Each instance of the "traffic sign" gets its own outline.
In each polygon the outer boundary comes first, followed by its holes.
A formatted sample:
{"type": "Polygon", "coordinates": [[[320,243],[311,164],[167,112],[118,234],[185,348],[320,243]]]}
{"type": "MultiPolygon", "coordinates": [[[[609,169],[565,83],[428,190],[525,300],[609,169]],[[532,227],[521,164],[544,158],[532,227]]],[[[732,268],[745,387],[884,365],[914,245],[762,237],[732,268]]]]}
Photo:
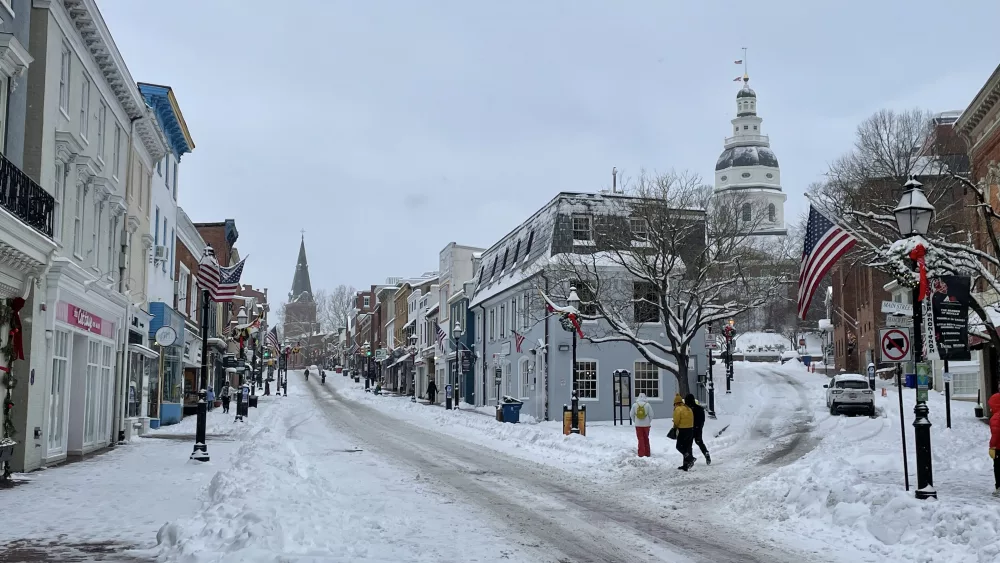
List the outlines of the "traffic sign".
{"type": "Polygon", "coordinates": [[[892,301],[882,301],[881,306],[881,313],[896,314],[908,316],[913,316],[913,308],[911,304],[892,301]]]}
{"type": "Polygon", "coordinates": [[[911,316],[888,315],[886,318],[886,325],[890,327],[913,327],[913,320],[911,316]]]}
{"type": "Polygon", "coordinates": [[[710,329],[706,331],[705,340],[705,346],[707,350],[717,350],[720,348],[718,340],[718,335],[713,332],[710,329]]]}
{"type": "Polygon", "coordinates": [[[907,329],[901,328],[886,328],[880,330],[880,345],[882,360],[886,362],[907,362],[912,360],[912,350],[910,333],[907,329]]]}

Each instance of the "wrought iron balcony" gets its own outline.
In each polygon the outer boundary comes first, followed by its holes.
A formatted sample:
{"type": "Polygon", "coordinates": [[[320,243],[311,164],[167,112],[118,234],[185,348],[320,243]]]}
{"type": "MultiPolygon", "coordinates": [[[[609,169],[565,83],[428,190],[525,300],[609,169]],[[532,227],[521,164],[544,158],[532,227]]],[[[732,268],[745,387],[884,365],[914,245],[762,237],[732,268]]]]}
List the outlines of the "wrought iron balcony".
{"type": "Polygon", "coordinates": [[[24,222],[50,238],[53,236],[54,198],[5,157],[0,154],[0,207],[2,207],[24,222]]]}

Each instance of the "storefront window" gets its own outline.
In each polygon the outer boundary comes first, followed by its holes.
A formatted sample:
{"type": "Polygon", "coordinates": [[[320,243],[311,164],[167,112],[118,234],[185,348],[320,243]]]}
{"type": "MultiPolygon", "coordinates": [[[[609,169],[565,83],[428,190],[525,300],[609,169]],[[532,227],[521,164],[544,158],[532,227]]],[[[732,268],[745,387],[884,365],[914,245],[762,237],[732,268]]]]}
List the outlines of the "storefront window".
{"type": "Polygon", "coordinates": [[[152,418],[159,418],[160,390],[160,377],[159,370],[160,364],[158,363],[149,368],[149,399],[148,416],[152,418]]]}
{"type": "Polygon", "coordinates": [[[162,398],[163,403],[180,403],[182,399],[183,384],[182,363],[183,348],[179,346],[171,346],[162,348],[163,353],[162,398]]]}

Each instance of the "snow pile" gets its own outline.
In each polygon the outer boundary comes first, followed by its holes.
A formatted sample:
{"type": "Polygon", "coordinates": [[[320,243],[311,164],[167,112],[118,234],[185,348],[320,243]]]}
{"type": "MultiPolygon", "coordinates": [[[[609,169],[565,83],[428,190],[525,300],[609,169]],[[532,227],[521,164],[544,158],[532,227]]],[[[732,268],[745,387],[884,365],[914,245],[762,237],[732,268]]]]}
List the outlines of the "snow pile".
{"type": "Polygon", "coordinates": [[[771,352],[776,353],[791,349],[792,347],[788,338],[781,334],[769,332],[747,332],[737,334],[735,339],[734,346],[736,352],[749,353],[756,353],[771,352]]]}
{"type": "MultiPolygon", "coordinates": [[[[799,460],[754,483],[735,496],[730,506],[733,516],[749,523],[763,519],[780,522],[781,537],[798,536],[813,544],[820,542],[856,549],[858,561],[970,562],[991,563],[1000,560],[1000,511],[990,495],[992,488],[992,461],[987,457],[988,427],[973,417],[971,402],[952,402],[952,429],[945,428],[945,408],[942,394],[931,392],[929,404],[931,412],[934,479],[941,500],[915,500],[913,490],[917,487],[913,427],[914,390],[904,390],[903,416],[906,428],[911,491],[904,491],[900,432],[898,395],[890,383],[886,399],[877,391],[876,404],[883,416],[876,418],[817,415],[815,434],[824,438],[817,448],[799,460]]],[[[818,413],[825,408],[824,389],[814,387],[809,393],[818,413]]]]}
{"type": "Polygon", "coordinates": [[[442,503],[442,492],[431,488],[431,483],[414,472],[397,468],[340,433],[323,410],[336,408],[321,404],[312,396],[314,383],[293,372],[288,397],[275,398],[268,409],[249,420],[247,434],[229,467],[217,473],[202,494],[202,507],[194,516],[164,524],[157,534],[159,561],[171,562],[380,561],[459,562],[490,559],[500,554],[513,561],[533,561],[532,557],[519,557],[519,548],[507,545],[477,510],[452,497],[442,503]]]}

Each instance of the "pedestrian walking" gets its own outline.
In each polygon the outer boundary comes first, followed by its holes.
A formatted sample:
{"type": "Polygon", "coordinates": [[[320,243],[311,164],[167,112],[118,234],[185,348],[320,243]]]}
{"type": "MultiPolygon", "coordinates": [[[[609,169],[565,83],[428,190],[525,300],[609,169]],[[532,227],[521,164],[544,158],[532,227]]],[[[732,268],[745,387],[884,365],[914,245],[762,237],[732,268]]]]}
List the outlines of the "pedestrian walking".
{"type": "Polygon", "coordinates": [[[653,418],[653,410],[652,405],[648,403],[647,396],[641,392],[636,401],[631,407],[630,416],[634,424],[638,443],[638,457],[649,457],[651,454],[650,450],[649,435],[653,418]]]}
{"type": "MultiPolygon", "coordinates": [[[[703,432],[706,418],[705,414],[705,410],[696,400],[693,394],[688,394],[685,398],[685,404],[692,410],[694,426],[693,441],[697,444],[704,456],[707,465],[711,465],[711,458],[708,449],[703,440],[703,432]]],[[[692,447],[692,455],[693,453],[693,445],[692,447]]]]}
{"type": "Polygon", "coordinates": [[[429,402],[432,404],[436,403],[437,387],[435,380],[431,379],[428,385],[427,393],[429,402]]]}
{"type": "Polygon", "coordinates": [[[692,410],[687,406],[679,393],[674,398],[673,424],[676,431],[676,450],[681,453],[683,457],[682,465],[678,467],[679,470],[688,471],[693,464],[694,459],[691,451],[694,437],[694,416],[692,410]]]}
{"type": "Polygon", "coordinates": [[[213,388],[209,387],[206,392],[207,411],[211,411],[213,409],[215,400],[215,394],[213,388]]]}
{"type": "Polygon", "coordinates": [[[993,464],[995,483],[995,490],[992,496],[1000,497],[1000,456],[997,451],[1000,447],[1000,393],[996,393],[991,396],[988,401],[988,405],[992,413],[990,421],[991,438],[989,444],[989,455],[993,460],[993,464]]]}
{"type": "Polygon", "coordinates": [[[220,392],[220,396],[222,403],[223,413],[229,413],[230,407],[230,403],[233,389],[230,386],[230,382],[226,381],[223,387],[220,392]]]}

